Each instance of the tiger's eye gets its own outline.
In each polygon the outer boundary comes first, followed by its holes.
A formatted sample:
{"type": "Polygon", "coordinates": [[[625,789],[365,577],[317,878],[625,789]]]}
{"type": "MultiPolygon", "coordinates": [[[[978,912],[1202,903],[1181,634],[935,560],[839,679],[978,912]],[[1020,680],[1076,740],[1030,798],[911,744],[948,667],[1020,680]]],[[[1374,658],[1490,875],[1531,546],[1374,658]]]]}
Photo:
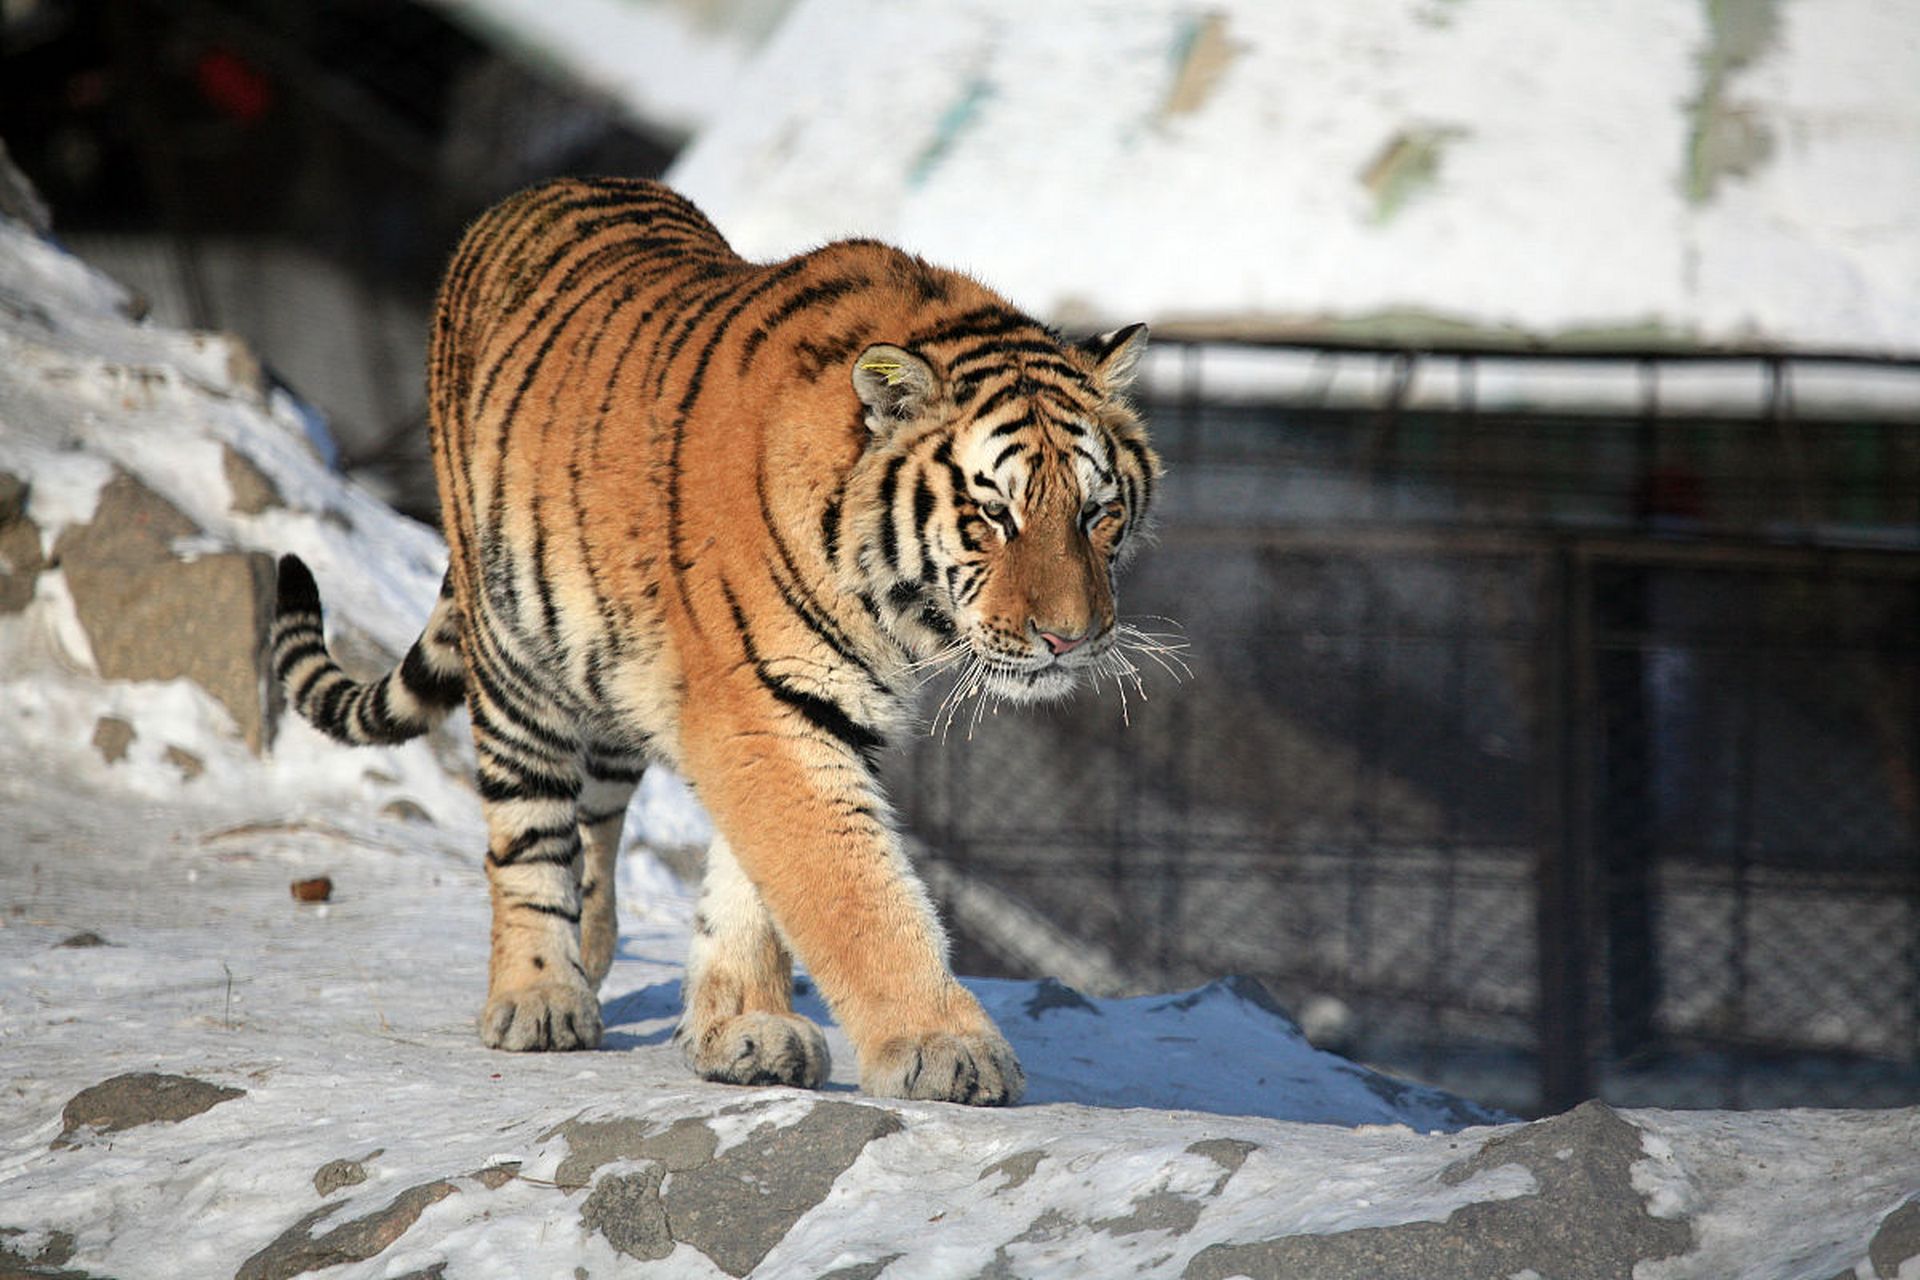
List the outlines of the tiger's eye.
{"type": "Polygon", "coordinates": [[[991,519],[998,521],[1004,519],[1009,511],[1005,503],[995,501],[989,501],[981,505],[981,512],[991,519]]]}

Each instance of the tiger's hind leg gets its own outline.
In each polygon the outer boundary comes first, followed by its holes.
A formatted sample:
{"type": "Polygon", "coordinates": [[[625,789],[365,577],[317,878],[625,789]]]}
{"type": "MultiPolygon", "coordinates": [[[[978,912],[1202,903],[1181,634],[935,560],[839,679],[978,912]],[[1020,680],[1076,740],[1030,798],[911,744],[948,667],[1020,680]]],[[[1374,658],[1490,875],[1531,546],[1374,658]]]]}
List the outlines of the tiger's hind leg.
{"type": "Polygon", "coordinates": [[[676,1036],[690,1066],[705,1079],[743,1085],[789,1085],[817,1089],[831,1067],[825,1038],[817,1024],[791,1011],[792,961],[758,892],[739,865],[724,838],[716,837],[709,850],[687,971],[684,1015],[676,1036]]]}
{"type": "Polygon", "coordinates": [[[481,1039],[490,1047],[519,1051],[589,1048],[599,1044],[602,1028],[599,1004],[580,954],[583,843],[577,817],[583,774],[577,735],[561,713],[507,673],[470,661],[469,706],[478,762],[478,780],[490,837],[486,863],[492,900],[492,932],[488,998],[480,1020],[481,1039]]]}
{"type": "Polygon", "coordinates": [[[588,747],[584,757],[584,781],[578,804],[578,818],[584,856],[581,892],[581,959],[589,985],[597,990],[608,972],[617,946],[618,934],[615,880],[617,860],[627,809],[644,771],[645,759],[597,745],[588,747]]]}

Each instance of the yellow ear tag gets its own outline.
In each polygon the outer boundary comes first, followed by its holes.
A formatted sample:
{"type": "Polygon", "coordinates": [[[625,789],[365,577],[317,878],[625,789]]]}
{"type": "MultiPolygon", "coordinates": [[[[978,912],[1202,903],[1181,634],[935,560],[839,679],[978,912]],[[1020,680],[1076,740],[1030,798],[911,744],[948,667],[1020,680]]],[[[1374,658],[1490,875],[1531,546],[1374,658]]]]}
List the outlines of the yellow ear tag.
{"type": "Polygon", "coordinates": [[[874,360],[859,365],[862,370],[882,374],[888,387],[897,386],[904,378],[904,365],[899,362],[874,360]]]}

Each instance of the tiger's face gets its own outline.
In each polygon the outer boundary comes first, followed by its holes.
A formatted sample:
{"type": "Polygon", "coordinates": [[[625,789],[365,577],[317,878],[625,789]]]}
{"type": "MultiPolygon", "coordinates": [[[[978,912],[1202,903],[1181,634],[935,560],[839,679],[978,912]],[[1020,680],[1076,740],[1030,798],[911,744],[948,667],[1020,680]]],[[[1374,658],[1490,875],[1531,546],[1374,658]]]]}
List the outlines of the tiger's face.
{"type": "Polygon", "coordinates": [[[1114,574],[1143,535],[1159,466],[1124,392],[1145,342],[1144,326],[1133,326],[1074,348],[1049,339],[1053,352],[1022,344],[1023,357],[978,371],[979,357],[950,357],[944,376],[927,358],[894,346],[871,347],[856,361],[854,379],[876,442],[868,473],[875,476],[873,518],[862,528],[857,558],[892,630],[920,659],[948,653],[972,658],[969,676],[994,695],[1022,703],[1064,697],[1091,674],[1119,674],[1114,574]]]}

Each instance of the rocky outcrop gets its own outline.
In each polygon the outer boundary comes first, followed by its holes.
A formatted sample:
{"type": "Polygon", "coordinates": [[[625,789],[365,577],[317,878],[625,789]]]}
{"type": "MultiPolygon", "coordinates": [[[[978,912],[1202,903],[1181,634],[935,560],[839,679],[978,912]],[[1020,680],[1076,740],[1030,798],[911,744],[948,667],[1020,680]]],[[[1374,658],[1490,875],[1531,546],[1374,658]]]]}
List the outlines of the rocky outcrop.
{"type": "Polygon", "coordinates": [[[1569,1113],[1491,1137],[1476,1153],[1449,1166],[1439,1177],[1443,1185],[1458,1186],[1496,1167],[1516,1166],[1529,1172],[1537,1189],[1532,1194],[1467,1204],[1440,1222],[1418,1222],[1323,1234],[1293,1235],[1245,1244],[1211,1246],[1196,1256],[1184,1272],[1188,1280],[1287,1280],[1308,1275],[1320,1280],[1439,1280],[1446,1277],[1510,1276],[1530,1273],[1566,1280],[1606,1280],[1633,1275],[1637,1264],[1686,1254],[1693,1246],[1693,1233],[1687,1222],[1655,1217],[1633,1180],[1632,1166],[1645,1158],[1641,1130],[1601,1103],[1588,1103],[1569,1113]]]}

